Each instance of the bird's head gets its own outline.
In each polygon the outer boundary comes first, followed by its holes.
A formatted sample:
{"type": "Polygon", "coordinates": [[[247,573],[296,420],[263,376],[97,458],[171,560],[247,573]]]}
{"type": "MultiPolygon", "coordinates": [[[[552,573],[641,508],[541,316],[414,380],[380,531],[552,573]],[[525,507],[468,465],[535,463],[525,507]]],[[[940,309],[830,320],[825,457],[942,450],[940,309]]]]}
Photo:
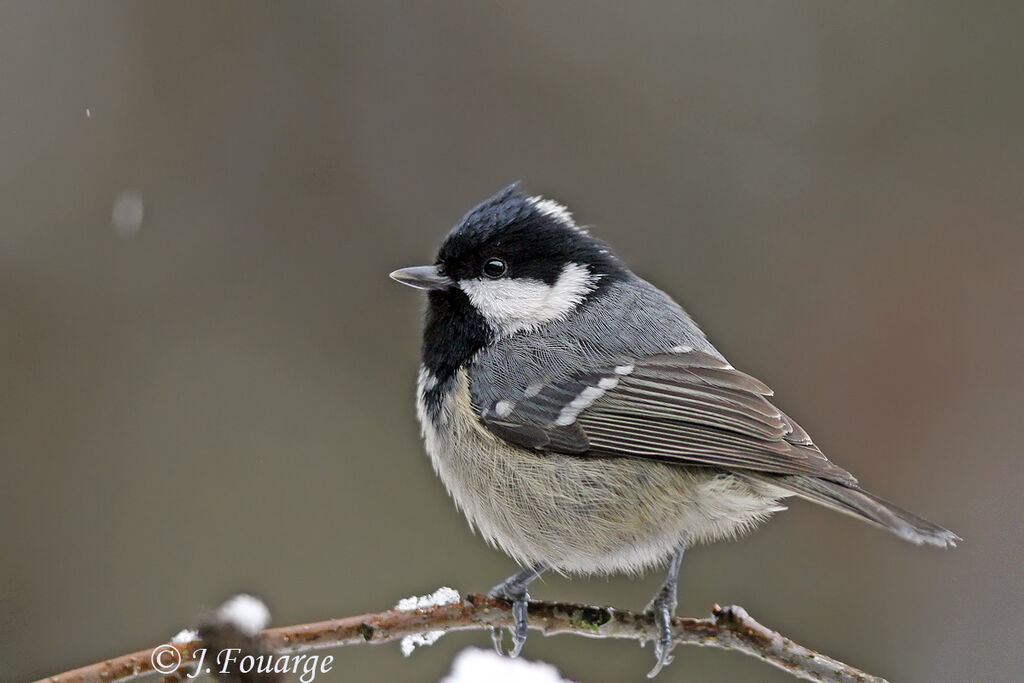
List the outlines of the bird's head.
{"type": "Polygon", "coordinates": [[[513,185],[478,205],[463,217],[442,242],[434,265],[400,269],[390,274],[394,280],[413,287],[430,290],[430,305],[434,314],[446,313],[482,322],[490,339],[534,330],[548,322],[565,318],[590,297],[626,273],[625,268],[605,245],[577,225],[569,211],[558,202],[538,196],[528,196],[513,185]]]}

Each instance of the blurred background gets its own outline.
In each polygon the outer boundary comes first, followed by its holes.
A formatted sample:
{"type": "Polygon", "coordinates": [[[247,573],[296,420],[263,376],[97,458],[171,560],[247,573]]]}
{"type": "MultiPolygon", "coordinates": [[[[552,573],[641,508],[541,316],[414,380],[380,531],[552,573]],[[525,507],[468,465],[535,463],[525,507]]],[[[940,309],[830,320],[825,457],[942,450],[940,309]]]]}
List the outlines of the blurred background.
{"type": "MultiPolygon", "coordinates": [[[[422,299],[386,278],[391,269],[430,261],[441,236],[472,205],[513,181],[563,201],[643,275],[681,300],[735,365],[765,380],[832,459],[857,474],[866,487],[958,532],[965,540],[955,552],[922,548],[802,502],[748,538],[691,552],[682,571],[680,614],[703,616],[714,603],[736,603],[797,641],[894,681],[1019,681],[1024,662],[1022,441],[1024,437],[1024,274],[1024,112],[1022,6],[1016,3],[655,3],[27,2],[0,3],[0,482],[0,681],[24,681],[160,643],[234,591],[264,595],[278,625],[376,611],[443,585],[483,592],[516,568],[472,534],[436,479],[419,442],[413,404],[422,299]]],[[[396,645],[339,649],[329,680],[437,681],[461,647],[489,643],[483,632],[451,635],[403,660],[396,645]]],[[[654,656],[634,643],[534,635],[524,651],[582,682],[642,680],[654,656]]],[[[751,657],[683,647],[659,680],[789,681],[751,657]]],[[[662,579],[660,572],[641,579],[546,580],[533,596],[642,608],[662,579]]]]}

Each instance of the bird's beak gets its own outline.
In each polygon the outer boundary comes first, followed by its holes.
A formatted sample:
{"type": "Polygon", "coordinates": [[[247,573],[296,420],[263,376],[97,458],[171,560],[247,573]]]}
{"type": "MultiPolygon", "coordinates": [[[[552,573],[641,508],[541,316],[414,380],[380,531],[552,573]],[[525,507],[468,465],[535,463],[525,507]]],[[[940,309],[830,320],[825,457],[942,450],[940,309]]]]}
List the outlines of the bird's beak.
{"type": "Polygon", "coordinates": [[[454,283],[446,276],[440,273],[436,265],[403,268],[390,273],[390,277],[396,281],[414,288],[426,290],[442,289],[450,286],[454,283]]]}

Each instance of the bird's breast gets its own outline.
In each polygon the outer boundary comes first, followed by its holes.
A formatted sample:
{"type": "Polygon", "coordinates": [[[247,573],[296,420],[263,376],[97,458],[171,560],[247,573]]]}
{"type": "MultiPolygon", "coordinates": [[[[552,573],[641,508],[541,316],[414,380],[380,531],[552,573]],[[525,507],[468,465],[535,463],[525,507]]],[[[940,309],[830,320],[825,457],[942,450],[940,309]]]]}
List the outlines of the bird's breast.
{"type": "Polygon", "coordinates": [[[490,542],[524,564],[541,562],[563,572],[586,573],[634,572],[663,562],[684,539],[694,542],[734,535],[775,510],[775,501],[744,479],[720,472],[624,458],[599,458],[536,452],[514,446],[492,435],[480,422],[470,402],[469,379],[464,369],[451,378],[436,406],[429,406],[427,397],[438,385],[428,371],[420,371],[417,407],[427,451],[434,467],[453,499],[475,528],[490,542]]]}

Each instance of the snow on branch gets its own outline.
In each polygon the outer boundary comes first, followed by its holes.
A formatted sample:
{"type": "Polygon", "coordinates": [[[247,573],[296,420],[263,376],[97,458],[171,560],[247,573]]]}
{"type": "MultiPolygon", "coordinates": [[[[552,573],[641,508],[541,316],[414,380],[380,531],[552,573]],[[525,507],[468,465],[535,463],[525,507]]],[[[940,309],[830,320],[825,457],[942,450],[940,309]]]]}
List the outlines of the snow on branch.
{"type": "MultiPolygon", "coordinates": [[[[461,599],[452,589],[441,589],[431,597],[403,599],[395,609],[377,613],[265,630],[258,645],[276,654],[297,653],[364,643],[377,644],[408,639],[407,643],[419,644],[453,630],[481,630],[513,625],[512,608],[504,601],[476,594],[461,599]]],[[[807,648],[756,622],[741,606],[714,607],[709,618],[677,618],[672,622],[675,642],[737,651],[758,658],[801,679],[834,683],[885,683],[884,679],[866,673],[807,648]]],[[[612,608],[533,600],[529,604],[528,626],[547,635],[572,634],[593,638],[654,640],[658,631],[650,615],[612,608]]],[[[43,679],[36,683],[115,683],[154,673],[154,653],[173,646],[183,663],[191,661],[195,651],[206,645],[196,632],[183,631],[169,643],[43,679]]],[[[254,620],[252,606],[236,604],[233,613],[247,628],[254,620]]]]}

